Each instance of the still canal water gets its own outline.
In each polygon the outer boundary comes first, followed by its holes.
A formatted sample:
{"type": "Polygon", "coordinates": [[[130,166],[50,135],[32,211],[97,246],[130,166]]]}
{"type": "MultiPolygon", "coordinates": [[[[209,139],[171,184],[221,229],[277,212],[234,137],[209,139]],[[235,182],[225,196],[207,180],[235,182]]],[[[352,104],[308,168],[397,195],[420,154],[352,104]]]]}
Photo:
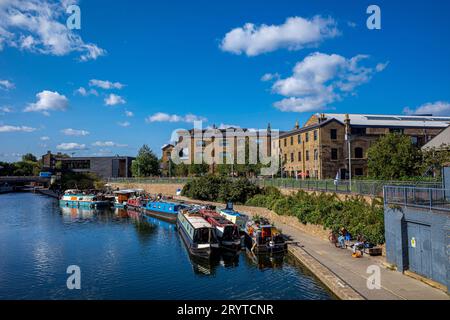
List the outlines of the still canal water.
{"type": "Polygon", "coordinates": [[[120,210],[93,211],[73,209],[60,209],[56,200],[44,196],[24,193],[0,195],[0,299],[333,299],[332,295],[310,273],[286,257],[284,261],[254,260],[246,251],[235,257],[224,257],[211,265],[198,264],[191,259],[174,226],[152,218],[144,217],[130,211],[120,210]],[[68,290],[66,286],[67,277],[66,270],[69,265],[78,265],[81,269],[81,290],[68,290]]]}

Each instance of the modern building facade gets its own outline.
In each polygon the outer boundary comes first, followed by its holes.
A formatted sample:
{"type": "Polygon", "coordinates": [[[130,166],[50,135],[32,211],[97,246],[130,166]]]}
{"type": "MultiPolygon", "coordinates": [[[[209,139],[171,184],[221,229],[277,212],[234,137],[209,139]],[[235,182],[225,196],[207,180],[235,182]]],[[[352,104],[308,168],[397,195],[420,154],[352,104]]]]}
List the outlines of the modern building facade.
{"type": "Polygon", "coordinates": [[[42,157],[45,167],[49,170],[54,171],[60,162],[60,171],[67,171],[79,173],[92,173],[104,178],[122,178],[131,177],[131,167],[132,161],[136,158],[124,156],[100,157],[60,157],[60,155],[53,155],[49,152],[42,157]]]}
{"type": "Polygon", "coordinates": [[[314,114],[302,128],[297,123],[293,130],[280,134],[279,146],[282,159],[282,169],[285,175],[292,177],[325,179],[334,178],[338,175],[343,179],[348,178],[350,169],[353,176],[364,176],[368,175],[367,164],[367,155],[369,147],[382,136],[391,132],[397,132],[410,136],[413,142],[420,147],[428,142],[450,125],[450,117],[390,115],[344,114],[322,114],[314,114]]]}

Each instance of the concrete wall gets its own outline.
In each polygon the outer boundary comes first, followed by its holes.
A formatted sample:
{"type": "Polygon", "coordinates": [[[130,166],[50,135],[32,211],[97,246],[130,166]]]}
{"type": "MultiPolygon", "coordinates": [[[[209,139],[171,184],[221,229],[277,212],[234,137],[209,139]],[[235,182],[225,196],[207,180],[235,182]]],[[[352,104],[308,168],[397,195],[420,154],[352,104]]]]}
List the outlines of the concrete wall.
{"type": "Polygon", "coordinates": [[[388,204],[385,208],[385,225],[386,247],[386,258],[389,263],[396,265],[399,271],[403,271],[408,270],[409,265],[408,248],[409,241],[407,231],[408,222],[416,223],[430,227],[431,235],[431,263],[432,271],[431,279],[447,287],[448,291],[450,287],[450,262],[449,258],[450,242],[450,213],[411,207],[389,207],[388,204]]]}

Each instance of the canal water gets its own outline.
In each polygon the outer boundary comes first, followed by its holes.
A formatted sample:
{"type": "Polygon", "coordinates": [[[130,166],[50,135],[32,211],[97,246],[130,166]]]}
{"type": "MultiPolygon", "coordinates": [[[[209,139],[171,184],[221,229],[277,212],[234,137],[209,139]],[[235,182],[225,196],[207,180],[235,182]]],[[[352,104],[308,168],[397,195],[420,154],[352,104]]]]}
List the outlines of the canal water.
{"type": "Polygon", "coordinates": [[[0,194],[0,299],[216,299],[333,299],[332,294],[309,272],[289,258],[268,259],[258,259],[245,252],[235,256],[225,256],[210,264],[203,264],[191,259],[185,246],[173,225],[126,210],[113,210],[95,211],[60,208],[57,200],[40,195],[28,193],[0,194]],[[66,272],[69,265],[78,265],[81,270],[81,290],[67,290],[66,281],[69,276],[66,272]]]}

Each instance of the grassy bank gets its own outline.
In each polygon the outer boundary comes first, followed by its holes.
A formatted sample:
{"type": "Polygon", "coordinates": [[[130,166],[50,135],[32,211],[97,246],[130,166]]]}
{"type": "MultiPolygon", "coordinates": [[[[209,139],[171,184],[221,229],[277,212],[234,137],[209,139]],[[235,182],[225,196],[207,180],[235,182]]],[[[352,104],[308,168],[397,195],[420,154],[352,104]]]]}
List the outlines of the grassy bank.
{"type": "Polygon", "coordinates": [[[246,179],[230,180],[211,176],[197,179],[187,183],[183,189],[183,195],[193,199],[217,202],[230,202],[269,209],[282,216],[295,216],[302,224],[310,224],[321,225],[326,229],[338,230],[344,226],[355,238],[358,234],[364,235],[367,240],[375,244],[384,244],[384,211],[381,199],[375,199],[370,203],[358,196],[350,196],[341,201],[335,194],[316,193],[310,194],[300,191],[292,195],[284,195],[275,187],[260,188],[246,179]]]}

